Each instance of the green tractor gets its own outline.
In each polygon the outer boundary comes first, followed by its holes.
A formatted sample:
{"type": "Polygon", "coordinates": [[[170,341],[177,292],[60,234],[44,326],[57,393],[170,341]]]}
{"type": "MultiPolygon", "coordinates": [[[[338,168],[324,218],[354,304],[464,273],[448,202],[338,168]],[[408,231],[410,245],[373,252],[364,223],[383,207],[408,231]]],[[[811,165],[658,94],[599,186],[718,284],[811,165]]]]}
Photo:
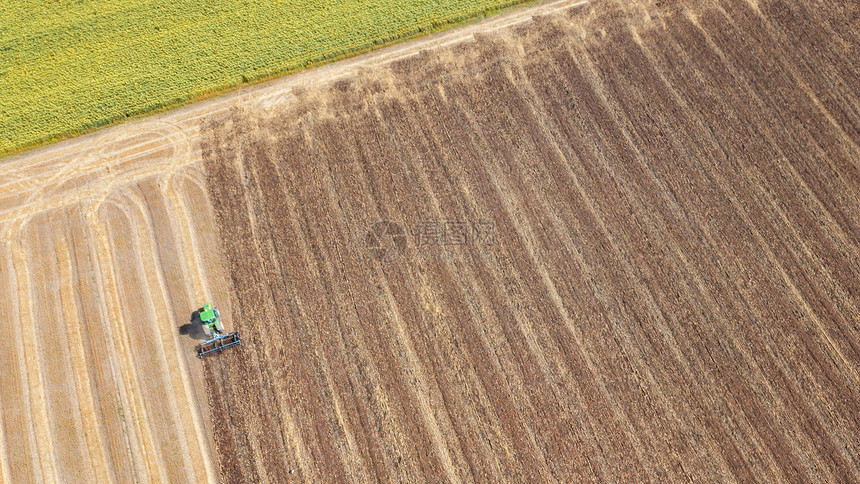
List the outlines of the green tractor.
{"type": "Polygon", "coordinates": [[[198,357],[202,359],[204,355],[214,352],[219,352],[226,348],[241,344],[238,330],[231,333],[225,331],[218,309],[207,303],[203,307],[199,309],[198,314],[205,333],[208,339],[198,346],[198,357]]]}

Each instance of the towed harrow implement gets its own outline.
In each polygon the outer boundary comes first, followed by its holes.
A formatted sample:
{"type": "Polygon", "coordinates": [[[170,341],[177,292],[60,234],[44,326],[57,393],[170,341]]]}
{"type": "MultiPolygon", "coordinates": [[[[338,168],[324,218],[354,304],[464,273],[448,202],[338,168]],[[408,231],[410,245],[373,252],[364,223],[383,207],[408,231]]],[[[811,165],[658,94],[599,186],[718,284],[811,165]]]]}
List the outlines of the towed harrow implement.
{"type": "Polygon", "coordinates": [[[238,331],[234,332],[228,333],[201,343],[198,348],[198,357],[202,359],[204,355],[215,352],[219,352],[229,347],[236,345],[240,345],[242,343],[238,331]]]}

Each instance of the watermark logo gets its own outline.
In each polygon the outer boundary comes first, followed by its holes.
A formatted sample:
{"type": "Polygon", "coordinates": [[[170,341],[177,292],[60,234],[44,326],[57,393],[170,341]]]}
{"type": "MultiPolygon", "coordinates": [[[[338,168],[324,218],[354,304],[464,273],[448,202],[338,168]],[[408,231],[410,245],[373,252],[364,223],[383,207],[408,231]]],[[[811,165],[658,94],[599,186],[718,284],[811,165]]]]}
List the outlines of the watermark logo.
{"type": "Polygon", "coordinates": [[[463,221],[451,220],[435,220],[417,222],[411,229],[416,247],[449,246],[460,246],[473,245],[490,246],[495,244],[495,231],[492,222],[486,221],[463,221]]]}
{"type": "Polygon", "coordinates": [[[365,245],[377,260],[384,261],[391,261],[406,252],[407,248],[412,247],[418,250],[428,250],[467,246],[489,247],[494,245],[496,241],[495,225],[490,221],[482,220],[473,221],[453,220],[424,220],[409,225],[407,230],[401,225],[392,221],[379,221],[371,225],[365,236],[365,245]]]}
{"type": "Polygon", "coordinates": [[[384,261],[389,261],[403,253],[407,245],[407,236],[406,232],[402,226],[396,222],[384,220],[374,223],[365,235],[365,244],[377,260],[384,261]]]}

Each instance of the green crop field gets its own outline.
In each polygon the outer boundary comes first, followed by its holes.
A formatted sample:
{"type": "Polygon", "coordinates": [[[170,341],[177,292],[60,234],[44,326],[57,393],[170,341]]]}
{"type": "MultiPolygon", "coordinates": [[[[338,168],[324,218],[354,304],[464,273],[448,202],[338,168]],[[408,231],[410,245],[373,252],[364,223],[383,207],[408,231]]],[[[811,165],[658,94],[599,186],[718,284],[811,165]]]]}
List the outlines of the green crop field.
{"type": "Polygon", "coordinates": [[[421,32],[436,29],[518,3],[524,0],[299,0],[237,1],[209,0],[205,2],[185,0],[13,0],[0,2],[0,155],[79,132],[131,116],[167,107],[236,85],[285,72],[421,32]]]}

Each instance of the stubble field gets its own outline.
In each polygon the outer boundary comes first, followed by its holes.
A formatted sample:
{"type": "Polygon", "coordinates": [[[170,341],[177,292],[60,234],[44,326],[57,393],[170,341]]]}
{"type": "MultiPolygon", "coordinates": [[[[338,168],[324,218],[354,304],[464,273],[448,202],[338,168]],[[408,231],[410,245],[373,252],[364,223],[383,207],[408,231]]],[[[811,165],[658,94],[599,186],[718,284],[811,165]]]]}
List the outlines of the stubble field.
{"type": "Polygon", "coordinates": [[[68,480],[275,482],[399,481],[860,482],[860,263],[860,42],[857,7],[849,3],[791,0],[703,0],[688,2],[592,2],[528,20],[538,9],[505,19],[305,74],[9,161],[0,177],[0,330],[10,338],[2,360],[0,468],[4,482],[68,480]],[[204,299],[215,302],[246,344],[199,363],[181,326],[204,299]]]}
{"type": "Polygon", "coordinates": [[[38,164],[26,158],[9,162],[0,176],[0,231],[3,241],[0,253],[0,321],[5,343],[0,356],[0,417],[0,474],[3,482],[211,482],[218,478],[212,455],[212,433],[201,369],[194,352],[194,340],[180,334],[180,326],[189,321],[195,304],[207,299],[225,299],[214,222],[199,168],[194,166],[182,125],[151,121],[137,126],[133,133],[113,133],[60,150],[38,164]]]}

